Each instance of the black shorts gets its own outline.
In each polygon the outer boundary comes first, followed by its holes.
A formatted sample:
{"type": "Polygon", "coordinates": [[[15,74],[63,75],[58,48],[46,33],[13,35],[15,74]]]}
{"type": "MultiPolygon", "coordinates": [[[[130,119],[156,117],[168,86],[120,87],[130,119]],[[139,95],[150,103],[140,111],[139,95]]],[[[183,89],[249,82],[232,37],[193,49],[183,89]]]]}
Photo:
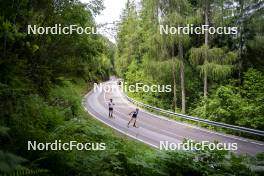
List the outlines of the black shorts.
{"type": "Polygon", "coordinates": [[[113,107],[112,109],[110,106],[109,111],[113,111],[113,107]]]}
{"type": "Polygon", "coordinates": [[[132,115],[132,118],[137,118],[137,115],[132,115]]]}

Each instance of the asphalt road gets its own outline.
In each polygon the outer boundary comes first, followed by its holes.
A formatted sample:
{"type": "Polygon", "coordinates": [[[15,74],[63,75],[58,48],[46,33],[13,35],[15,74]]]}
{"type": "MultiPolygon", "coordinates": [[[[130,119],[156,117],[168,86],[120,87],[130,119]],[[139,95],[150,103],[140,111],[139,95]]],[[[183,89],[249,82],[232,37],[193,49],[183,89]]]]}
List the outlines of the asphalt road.
{"type": "Polygon", "coordinates": [[[183,123],[170,120],[162,116],[156,115],[139,108],[139,111],[137,123],[138,127],[134,128],[132,123],[128,129],[127,124],[131,117],[127,114],[136,109],[136,106],[129,102],[125,97],[118,87],[116,81],[109,81],[102,84],[102,91],[95,91],[93,90],[85,96],[83,104],[85,108],[92,116],[123,134],[157,148],[160,148],[160,142],[162,141],[171,144],[181,143],[185,139],[190,139],[198,142],[207,141],[213,142],[216,141],[220,142],[227,146],[233,143],[237,143],[237,150],[233,152],[241,154],[243,153],[254,155],[259,152],[264,152],[264,142],[257,141],[226,134],[219,133],[206,129],[183,123]],[[114,103],[114,109],[113,118],[108,118],[108,103],[110,98],[112,98],[114,103]],[[110,87],[114,87],[109,91],[108,91],[110,87]]]}

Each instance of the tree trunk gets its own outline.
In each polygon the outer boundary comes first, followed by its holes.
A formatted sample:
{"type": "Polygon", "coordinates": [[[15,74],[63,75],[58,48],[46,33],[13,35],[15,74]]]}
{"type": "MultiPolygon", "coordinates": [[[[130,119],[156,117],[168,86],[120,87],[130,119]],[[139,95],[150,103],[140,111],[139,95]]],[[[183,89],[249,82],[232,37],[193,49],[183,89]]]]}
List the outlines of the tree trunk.
{"type": "Polygon", "coordinates": [[[177,110],[177,97],[176,90],[177,92],[176,83],[176,71],[175,64],[175,60],[172,61],[174,61],[173,64],[173,105],[175,113],[177,110]]]}
{"type": "MultiPolygon", "coordinates": [[[[239,25],[239,32],[240,30],[239,37],[239,57],[238,70],[239,90],[240,90],[242,80],[241,79],[242,65],[243,59],[242,61],[243,47],[244,43],[243,42],[243,32],[244,24],[243,19],[242,21],[239,25]]],[[[240,6],[239,11],[239,17],[241,18],[243,16],[244,8],[244,2],[243,0],[238,2],[240,3],[239,6],[240,6]]]]}
{"type": "MultiPolygon", "coordinates": [[[[205,3],[205,25],[209,25],[209,3],[208,1],[210,0],[206,0],[205,3]]],[[[208,91],[208,83],[207,72],[205,69],[204,78],[204,97],[207,97],[208,91]]],[[[209,37],[208,30],[206,30],[205,33],[205,47],[206,45],[209,49],[209,37]]],[[[207,58],[207,54],[205,54],[205,63],[206,63],[208,59],[207,58]]]]}
{"type": "Polygon", "coordinates": [[[207,97],[207,95],[208,89],[207,91],[208,86],[207,73],[206,71],[204,74],[204,97],[207,97]]]}
{"type": "Polygon", "coordinates": [[[181,108],[181,112],[184,113],[186,112],[186,102],[185,87],[185,76],[184,69],[183,54],[183,48],[181,40],[180,40],[178,44],[179,55],[180,63],[180,71],[181,87],[181,94],[182,98],[181,96],[182,99],[181,106],[182,104],[181,108]]]}
{"type": "MultiPolygon", "coordinates": [[[[205,4],[206,2],[205,7],[205,25],[209,25],[209,4],[208,0],[206,0],[205,4]]],[[[205,30],[205,45],[208,46],[208,41],[209,35],[208,30],[205,30]]]]}

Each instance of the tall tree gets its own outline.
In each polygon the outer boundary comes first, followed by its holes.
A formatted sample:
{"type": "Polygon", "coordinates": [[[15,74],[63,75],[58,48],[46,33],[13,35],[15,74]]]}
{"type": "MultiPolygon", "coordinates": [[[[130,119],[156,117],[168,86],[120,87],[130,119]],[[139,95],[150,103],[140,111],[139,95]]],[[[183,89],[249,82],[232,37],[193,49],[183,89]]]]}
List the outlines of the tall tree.
{"type": "MultiPolygon", "coordinates": [[[[209,20],[210,4],[210,0],[205,0],[203,10],[204,8],[204,11],[205,25],[209,26],[209,20]]],[[[206,69],[205,68],[203,72],[204,78],[203,77],[204,81],[204,97],[207,97],[208,91],[208,70],[206,69]]],[[[204,40],[205,49],[209,48],[209,33],[206,29],[205,34],[205,42],[204,40]]],[[[206,64],[208,61],[208,56],[206,51],[205,50],[204,57],[204,63],[206,64]]]]}
{"type": "MultiPolygon", "coordinates": [[[[191,22],[192,17],[191,6],[188,1],[184,0],[169,1],[165,0],[159,2],[161,3],[160,8],[162,13],[161,18],[161,24],[175,27],[179,27],[184,26],[191,22]]],[[[173,59],[174,63],[176,58],[179,60],[180,75],[181,95],[181,112],[184,113],[186,112],[186,100],[185,83],[185,79],[184,48],[188,43],[189,39],[189,35],[182,34],[182,32],[178,33],[176,34],[178,35],[172,36],[168,36],[170,37],[165,36],[165,38],[169,38],[170,42],[169,43],[171,46],[167,49],[171,50],[171,55],[170,55],[173,59]]],[[[176,76],[174,75],[174,84],[176,84],[175,78],[176,76]]],[[[174,69],[173,74],[177,74],[176,73],[174,69]]],[[[164,41],[167,43],[168,39],[164,41]]]]}
{"type": "MultiPolygon", "coordinates": [[[[209,31],[205,29],[204,40],[204,44],[199,48],[192,48],[190,51],[190,60],[193,65],[196,65],[200,72],[200,75],[203,76],[203,94],[206,99],[208,92],[208,78],[215,79],[225,77],[231,73],[232,69],[232,65],[237,58],[236,53],[227,51],[228,49],[214,47],[210,48],[214,45],[213,41],[210,45],[210,38],[209,31]]],[[[204,24],[208,26],[213,26],[212,22],[210,22],[214,16],[218,8],[223,12],[223,2],[219,3],[215,3],[214,0],[206,0],[200,2],[200,6],[203,12],[204,20],[204,24]],[[214,13],[210,10],[214,9],[214,13]]],[[[220,24],[223,24],[223,20],[220,20],[220,24]]],[[[214,23],[215,28],[219,24],[214,23]]],[[[219,19],[223,19],[222,15],[219,19]]]]}
{"type": "Polygon", "coordinates": [[[126,8],[124,10],[122,14],[122,17],[117,38],[118,45],[117,46],[117,53],[116,66],[117,70],[116,70],[119,75],[125,77],[124,73],[126,72],[129,65],[132,61],[134,59],[138,59],[138,47],[140,40],[138,36],[138,16],[136,11],[136,7],[134,1],[130,1],[128,0],[126,4],[126,8]]]}

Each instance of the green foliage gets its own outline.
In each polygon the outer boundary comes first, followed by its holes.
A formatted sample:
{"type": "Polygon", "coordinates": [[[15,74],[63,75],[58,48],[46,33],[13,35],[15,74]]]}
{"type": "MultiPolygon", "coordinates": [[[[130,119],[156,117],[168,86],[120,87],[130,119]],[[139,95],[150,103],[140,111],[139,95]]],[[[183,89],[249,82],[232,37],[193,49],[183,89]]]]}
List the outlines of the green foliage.
{"type": "Polygon", "coordinates": [[[226,0],[220,1],[191,1],[183,0],[154,2],[150,0],[141,0],[142,7],[136,12],[133,1],[129,2],[122,18],[122,21],[119,27],[117,61],[116,69],[128,84],[135,84],[137,81],[145,84],[169,84],[175,87],[175,91],[168,93],[146,93],[142,92],[132,93],[127,93],[132,97],[149,104],[174,111],[184,104],[183,100],[186,99],[187,112],[207,119],[254,128],[263,129],[263,98],[261,85],[263,85],[263,73],[261,57],[262,57],[262,50],[263,26],[261,22],[263,18],[263,9],[258,9],[260,3],[256,1],[235,1],[237,7],[232,6],[233,1],[226,0]],[[204,24],[205,20],[206,5],[208,5],[209,21],[209,25],[214,27],[227,26],[234,26],[238,28],[239,32],[237,36],[231,35],[210,35],[206,44],[204,35],[160,35],[159,30],[159,25],[180,26],[185,26],[191,23],[195,26],[200,26],[204,24]],[[209,98],[201,98],[202,91],[206,97],[208,91],[212,94],[209,98]],[[253,9],[251,15],[245,16],[251,7],[253,9]],[[183,48],[182,57],[179,48],[183,48]],[[131,42],[135,40],[141,42],[131,42]],[[181,99],[182,103],[178,100],[181,99]]]}
{"type": "Polygon", "coordinates": [[[260,130],[264,128],[263,119],[263,114],[264,110],[263,105],[263,96],[264,98],[263,89],[263,80],[264,78],[262,73],[254,69],[250,69],[245,73],[244,78],[243,84],[241,89],[229,85],[220,87],[216,89],[212,96],[204,100],[191,112],[195,115],[201,117],[210,119],[215,121],[219,121],[231,124],[241,125],[246,127],[255,128],[260,130]]]}
{"type": "MultiPolygon", "coordinates": [[[[37,116],[31,116],[32,123],[26,119],[25,127],[21,129],[17,127],[14,134],[11,127],[10,135],[13,140],[5,144],[6,149],[16,144],[18,148],[13,151],[23,151],[23,157],[32,162],[23,164],[15,160],[22,167],[30,167],[32,171],[23,170],[16,172],[14,168],[10,170],[13,173],[27,174],[38,173],[37,175],[131,175],[132,172],[136,175],[175,175],[176,172],[179,175],[193,174],[200,175],[212,175],[216,170],[218,175],[230,174],[237,175],[255,175],[262,172],[260,164],[262,160],[259,156],[259,164],[252,157],[252,161],[245,157],[230,156],[225,152],[216,151],[192,152],[170,152],[166,153],[157,151],[137,142],[133,142],[123,137],[116,136],[116,133],[90,117],[81,109],[77,110],[74,119],[70,111],[70,107],[75,105],[81,107],[79,103],[81,99],[80,94],[82,88],[73,84],[68,81],[64,81],[61,86],[57,86],[52,89],[48,101],[35,96],[29,106],[25,106],[25,112],[30,112],[35,115],[37,110],[37,116]],[[64,141],[74,140],[82,143],[89,142],[105,142],[107,147],[106,151],[80,151],[74,150],[70,152],[66,151],[38,151],[32,152],[24,150],[25,136],[29,139],[41,142],[53,142],[57,139],[64,141]],[[47,116],[52,116],[52,122],[53,126],[48,125],[47,120],[51,119],[47,116]],[[36,169],[36,166],[46,169],[36,169]],[[38,123],[34,120],[38,118],[38,123]],[[47,169],[50,172],[46,173],[47,169]]],[[[4,159],[4,164],[9,160],[4,159]]],[[[16,122],[11,126],[16,126],[16,122]]],[[[81,83],[82,87],[85,84],[81,83]]]]}
{"type": "MultiPolygon", "coordinates": [[[[12,175],[48,175],[46,171],[38,168],[49,168],[42,162],[44,153],[40,152],[32,152],[28,151],[26,145],[28,141],[48,142],[55,135],[54,130],[63,126],[66,122],[81,117],[78,117],[82,111],[79,89],[73,86],[72,82],[80,83],[84,81],[89,81],[106,79],[113,70],[110,69],[113,63],[113,50],[114,48],[110,42],[102,36],[98,35],[53,35],[49,34],[43,35],[31,35],[27,34],[27,25],[48,26],[53,26],[60,23],[63,27],[72,24],[76,24],[83,27],[85,26],[96,27],[92,14],[98,14],[103,7],[101,0],[94,0],[85,5],[77,1],[62,0],[58,1],[32,1],[24,0],[22,1],[0,1],[1,16],[0,17],[0,39],[2,44],[0,47],[0,113],[1,169],[1,173],[12,175]],[[19,157],[12,153],[18,154],[23,157],[19,157]]],[[[48,158],[52,156],[52,153],[48,153],[48,158]]]]}
{"type": "Polygon", "coordinates": [[[229,154],[225,151],[216,151],[205,150],[201,151],[182,151],[162,153],[158,155],[157,162],[160,166],[157,168],[161,168],[165,176],[166,175],[225,175],[261,175],[261,169],[252,172],[252,168],[262,167],[258,159],[250,157],[242,156],[238,156],[231,154],[229,154]]]}
{"type": "Polygon", "coordinates": [[[136,33],[139,27],[138,22],[135,4],[132,2],[128,1],[126,5],[128,7],[123,11],[122,18],[122,22],[119,27],[121,29],[119,33],[118,34],[118,41],[119,45],[117,47],[115,65],[117,74],[121,76],[124,76],[125,71],[126,72],[129,65],[134,59],[138,61],[138,47],[137,47],[140,43],[140,39],[138,34],[136,33]]]}
{"type": "MultiPolygon", "coordinates": [[[[182,0],[172,1],[164,1],[142,0],[142,7],[138,13],[134,1],[128,1],[122,16],[122,21],[119,27],[117,48],[102,35],[27,35],[27,24],[36,24],[40,26],[52,26],[57,23],[65,26],[76,24],[83,27],[87,26],[96,27],[94,18],[103,8],[102,0],[93,0],[84,5],[77,0],[58,0],[38,1],[22,0],[20,1],[0,1],[0,135],[0,175],[7,175],[106,175],[237,175],[263,175],[263,154],[255,158],[231,155],[225,152],[209,151],[169,152],[157,151],[137,142],[129,140],[91,118],[83,109],[81,103],[82,94],[87,83],[97,82],[107,79],[111,73],[116,72],[131,84],[138,82],[146,84],[175,84],[175,98],[181,98],[179,86],[184,79],[180,79],[180,69],[186,76],[187,105],[191,105],[188,110],[202,117],[233,124],[260,129],[264,129],[263,83],[263,72],[251,68],[245,73],[243,82],[240,87],[231,84],[222,86],[226,79],[227,75],[236,79],[235,75],[230,75],[233,70],[232,65],[237,56],[234,51],[237,44],[228,37],[213,36],[211,40],[212,48],[203,46],[203,36],[188,36],[162,37],[158,32],[158,27],[161,22],[165,24],[176,25],[192,22],[199,26],[201,22],[203,2],[182,0]],[[65,141],[74,140],[80,142],[105,142],[107,147],[106,151],[28,151],[26,146],[27,141],[52,142],[58,139],[65,141]],[[214,82],[211,96],[196,104],[201,94],[201,81],[196,69],[196,65],[200,73],[208,72],[214,82]],[[185,51],[180,55],[179,48],[185,51]],[[184,64],[185,71],[181,70],[184,64]]],[[[254,66],[261,69],[262,47],[262,28],[256,27],[261,24],[262,16],[252,15],[252,31],[248,30],[245,36],[245,46],[247,50],[243,55],[247,61],[245,68],[254,66]]],[[[141,92],[132,95],[149,103],[167,109],[174,109],[173,99],[174,93],[146,93],[141,92]]],[[[213,11],[213,21],[217,26],[221,21],[221,14],[219,10],[223,4],[210,1],[213,11]]],[[[233,21],[233,17],[222,24],[229,24],[233,21]]],[[[230,14],[228,9],[223,9],[224,13],[230,14]]],[[[247,20],[245,29],[251,26],[247,20]]],[[[251,1],[245,4],[255,3],[251,1]]]]}
{"type": "MultiPolygon", "coordinates": [[[[26,167],[22,165],[22,164],[26,162],[27,160],[14,154],[0,150],[0,174],[3,175],[39,175],[43,173],[47,173],[48,171],[44,169],[29,169],[26,167]]],[[[0,131],[1,137],[6,136],[8,135],[7,132],[10,129],[6,127],[0,127],[0,131]]],[[[1,141],[2,139],[0,137],[0,139],[1,141]]]]}
{"type": "Polygon", "coordinates": [[[57,86],[53,89],[52,90],[50,94],[50,99],[51,105],[59,108],[64,111],[65,115],[63,116],[68,117],[72,117],[69,119],[75,118],[76,115],[82,110],[81,107],[80,96],[75,87],[68,81],[64,81],[62,84],[64,88],[60,87],[62,86],[57,86]]]}
{"type": "Polygon", "coordinates": [[[7,152],[2,152],[4,151],[0,150],[0,173],[9,173],[15,170],[22,169],[21,163],[25,162],[25,158],[24,160],[23,158],[7,152]]]}
{"type": "Polygon", "coordinates": [[[221,79],[226,77],[232,73],[232,62],[233,64],[237,57],[234,52],[228,52],[226,53],[223,49],[219,48],[215,48],[209,49],[208,46],[203,45],[202,47],[198,48],[192,48],[190,51],[190,60],[193,65],[197,67],[200,72],[201,75],[208,74],[208,76],[212,78],[213,79],[221,79]]]}

